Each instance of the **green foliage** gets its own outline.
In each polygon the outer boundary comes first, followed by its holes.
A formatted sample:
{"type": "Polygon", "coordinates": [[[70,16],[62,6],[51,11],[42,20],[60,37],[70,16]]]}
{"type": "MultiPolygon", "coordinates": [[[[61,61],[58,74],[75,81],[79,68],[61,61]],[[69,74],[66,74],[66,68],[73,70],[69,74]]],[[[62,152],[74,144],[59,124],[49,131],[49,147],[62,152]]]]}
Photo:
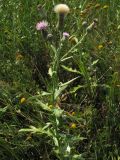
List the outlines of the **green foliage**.
{"type": "Polygon", "coordinates": [[[53,8],[60,2],[57,0],[40,0],[0,0],[0,16],[1,20],[0,27],[0,154],[1,160],[38,160],[85,160],[89,159],[94,160],[120,160],[120,125],[119,121],[120,117],[120,43],[120,0],[80,0],[70,1],[65,0],[62,2],[67,4],[70,8],[70,13],[63,18],[62,29],[58,25],[61,19],[54,13],[53,8]],[[36,30],[36,24],[43,20],[48,22],[48,26],[47,30],[36,30]],[[69,32],[68,36],[63,35],[64,32],[69,32]]]}

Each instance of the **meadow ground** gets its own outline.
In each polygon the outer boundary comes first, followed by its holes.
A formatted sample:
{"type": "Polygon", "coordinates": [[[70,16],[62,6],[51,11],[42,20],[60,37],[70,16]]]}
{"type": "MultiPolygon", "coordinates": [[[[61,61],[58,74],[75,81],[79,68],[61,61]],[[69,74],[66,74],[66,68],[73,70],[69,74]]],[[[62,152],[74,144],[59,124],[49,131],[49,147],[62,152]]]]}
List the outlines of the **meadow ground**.
{"type": "Polygon", "coordinates": [[[56,0],[0,0],[0,160],[120,160],[120,0],[64,0],[60,1],[56,0]],[[57,5],[63,3],[67,5],[57,5]]]}

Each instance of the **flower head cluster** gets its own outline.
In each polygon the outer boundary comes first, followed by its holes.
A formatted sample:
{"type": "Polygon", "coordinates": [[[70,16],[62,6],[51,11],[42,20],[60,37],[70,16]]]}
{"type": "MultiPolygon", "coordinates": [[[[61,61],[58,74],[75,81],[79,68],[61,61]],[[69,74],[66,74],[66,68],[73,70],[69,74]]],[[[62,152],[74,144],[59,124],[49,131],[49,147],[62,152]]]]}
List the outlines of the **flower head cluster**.
{"type": "Polygon", "coordinates": [[[65,4],[59,4],[54,7],[54,11],[59,14],[68,14],[70,11],[69,7],[65,4]]]}
{"type": "Polygon", "coordinates": [[[48,22],[46,21],[41,21],[36,24],[36,29],[38,30],[42,30],[40,31],[45,30],[46,30],[48,26],[48,22]]]}
{"type": "Polygon", "coordinates": [[[68,38],[70,36],[69,33],[65,32],[63,32],[63,37],[68,38]]]}

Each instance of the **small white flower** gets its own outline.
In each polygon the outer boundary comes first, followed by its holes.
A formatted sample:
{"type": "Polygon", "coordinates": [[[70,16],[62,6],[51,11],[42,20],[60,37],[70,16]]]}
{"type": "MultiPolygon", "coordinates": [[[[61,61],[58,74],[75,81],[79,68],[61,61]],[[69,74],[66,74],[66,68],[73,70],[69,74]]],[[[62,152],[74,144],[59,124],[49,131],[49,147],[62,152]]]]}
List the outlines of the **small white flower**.
{"type": "Polygon", "coordinates": [[[69,145],[69,143],[66,150],[69,154],[71,150],[71,149],[69,145]]]}

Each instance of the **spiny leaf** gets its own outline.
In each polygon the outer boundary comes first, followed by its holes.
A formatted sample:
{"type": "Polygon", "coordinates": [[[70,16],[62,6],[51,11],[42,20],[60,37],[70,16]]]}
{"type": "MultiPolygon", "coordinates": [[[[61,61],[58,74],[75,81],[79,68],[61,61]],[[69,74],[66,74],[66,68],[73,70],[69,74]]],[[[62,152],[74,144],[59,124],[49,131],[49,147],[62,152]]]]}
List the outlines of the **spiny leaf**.
{"type": "Polygon", "coordinates": [[[61,86],[65,86],[70,84],[74,81],[79,78],[79,76],[75,78],[74,78],[71,80],[62,84],[61,85],[61,86]]]}
{"type": "Polygon", "coordinates": [[[85,85],[77,85],[77,86],[72,89],[71,89],[70,93],[74,93],[78,90],[85,87],[85,85]]]}
{"type": "Polygon", "coordinates": [[[67,84],[66,86],[63,86],[58,89],[59,90],[56,89],[54,94],[54,98],[57,99],[58,97],[62,92],[63,91],[67,88],[67,84]]]}
{"type": "Polygon", "coordinates": [[[67,88],[67,86],[80,77],[75,77],[77,78],[74,78],[71,80],[67,82],[60,84],[60,88],[55,90],[54,98],[57,99],[57,98],[62,92],[63,91],[67,88]]]}
{"type": "Polygon", "coordinates": [[[37,104],[41,106],[42,108],[43,109],[47,111],[51,111],[51,109],[47,106],[49,105],[44,104],[41,100],[37,100],[37,102],[34,102],[37,104]]]}
{"type": "Polygon", "coordinates": [[[64,69],[69,72],[76,73],[80,74],[80,72],[75,69],[70,68],[72,67],[66,67],[68,66],[61,65],[63,69],[64,69]]]}
{"type": "Polygon", "coordinates": [[[51,44],[51,48],[55,55],[57,54],[57,52],[56,48],[52,45],[51,44]]]}
{"type": "Polygon", "coordinates": [[[24,128],[19,130],[19,132],[27,132],[36,133],[45,134],[49,136],[52,136],[52,134],[49,129],[47,130],[45,130],[41,127],[37,128],[33,126],[30,126],[30,128],[24,128]]]}

